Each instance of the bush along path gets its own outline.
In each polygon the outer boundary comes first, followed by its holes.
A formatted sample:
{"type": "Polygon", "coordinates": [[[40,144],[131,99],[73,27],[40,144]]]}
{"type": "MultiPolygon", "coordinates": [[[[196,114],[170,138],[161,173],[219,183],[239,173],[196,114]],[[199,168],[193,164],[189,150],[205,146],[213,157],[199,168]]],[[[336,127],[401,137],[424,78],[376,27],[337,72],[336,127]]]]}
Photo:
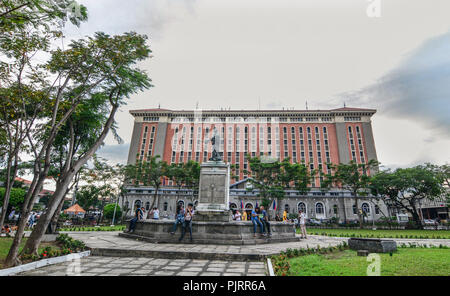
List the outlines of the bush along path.
{"type": "MultiPolygon", "coordinates": [[[[450,230],[378,230],[356,229],[317,229],[311,228],[307,230],[308,234],[313,235],[318,235],[334,237],[348,237],[371,238],[386,238],[409,239],[450,239],[450,230]]],[[[299,230],[296,231],[299,233],[299,230]]]]}
{"type": "Polygon", "coordinates": [[[93,226],[77,226],[63,227],[58,230],[60,231],[66,232],[81,231],[121,231],[125,230],[126,226],[124,225],[118,225],[114,226],[97,226],[99,227],[93,226]]]}
{"type": "Polygon", "coordinates": [[[21,258],[22,262],[27,262],[50,258],[52,257],[56,257],[84,251],[88,249],[85,244],[81,241],[75,240],[66,234],[60,234],[56,239],[59,250],[51,247],[46,247],[39,252],[38,255],[33,254],[29,255],[22,255],[21,258]]]}

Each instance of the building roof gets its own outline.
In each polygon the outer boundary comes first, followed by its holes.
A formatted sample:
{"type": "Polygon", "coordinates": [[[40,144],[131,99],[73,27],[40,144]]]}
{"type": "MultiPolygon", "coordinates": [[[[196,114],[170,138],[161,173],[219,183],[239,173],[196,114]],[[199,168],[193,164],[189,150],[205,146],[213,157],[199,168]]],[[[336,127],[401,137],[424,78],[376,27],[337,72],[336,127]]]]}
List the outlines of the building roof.
{"type": "Polygon", "coordinates": [[[252,109],[246,110],[243,109],[239,110],[224,109],[196,110],[174,110],[157,108],[145,109],[138,109],[128,111],[132,114],[141,113],[151,113],[156,112],[169,113],[192,113],[196,112],[211,113],[269,113],[299,113],[332,112],[366,112],[375,113],[376,109],[361,108],[349,107],[341,107],[343,108],[329,109],[304,110],[296,109],[287,109],[289,108],[278,110],[274,109],[256,110],[252,109]]]}
{"type": "Polygon", "coordinates": [[[332,111],[363,111],[361,112],[367,111],[371,111],[375,112],[377,110],[375,109],[358,108],[350,107],[342,107],[344,108],[340,108],[329,110],[332,111]]]}
{"type": "Polygon", "coordinates": [[[77,214],[80,213],[85,213],[86,211],[77,204],[74,205],[65,210],[64,211],[65,214],[69,213],[68,212],[77,214]]]}

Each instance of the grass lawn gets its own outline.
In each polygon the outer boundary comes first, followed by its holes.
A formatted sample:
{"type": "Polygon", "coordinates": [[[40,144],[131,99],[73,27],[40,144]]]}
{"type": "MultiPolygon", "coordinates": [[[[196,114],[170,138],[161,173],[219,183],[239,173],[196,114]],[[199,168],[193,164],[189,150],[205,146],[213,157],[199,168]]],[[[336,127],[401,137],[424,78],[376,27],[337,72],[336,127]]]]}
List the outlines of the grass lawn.
{"type": "MultiPolygon", "coordinates": [[[[3,268],[3,263],[9,251],[11,245],[13,241],[13,238],[1,237],[0,238],[0,269],[3,268]]],[[[48,243],[41,243],[40,247],[39,248],[39,252],[46,247],[50,246],[53,250],[57,250],[61,249],[57,246],[56,242],[50,242],[48,243]]],[[[23,246],[24,246],[27,239],[28,238],[24,238],[20,246],[20,250],[22,250],[23,246]]],[[[23,262],[26,263],[28,262],[23,262]]]]}
{"type": "Polygon", "coordinates": [[[92,226],[79,226],[63,227],[58,230],[61,231],[121,231],[125,229],[127,227],[124,225],[117,225],[113,226],[102,226],[98,227],[92,226]]]}
{"type": "MultiPolygon", "coordinates": [[[[314,235],[323,235],[341,237],[353,237],[394,238],[407,238],[430,239],[436,238],[445,239],[450,239],[450,230],[382,230],[360,229],[359,228],[351,229],[327,229],[311,228],[307,228],[307,233],[314,235]]],[[[297,233],[299,233],[300,229],[297,229],[297,233]]]]}
{"type": "MultiPolygon", "coordinates": [[[[450,276],[450,249],[428,248],[399,248],[397,252],[393,254],[392,258],[389,254],[379,254],[381,258],[381,265],[380,270],[382,276],[450,276]]],[[[290,267],[290,275],[301,276],[363,276],[367,275],[367,268],[370,262],[367,262],[367,257],[356,256],[356,251],[350,250],[346,250],[341,252],[321,255],[309,255],[297,257],[289,259],[290,267]]]]}

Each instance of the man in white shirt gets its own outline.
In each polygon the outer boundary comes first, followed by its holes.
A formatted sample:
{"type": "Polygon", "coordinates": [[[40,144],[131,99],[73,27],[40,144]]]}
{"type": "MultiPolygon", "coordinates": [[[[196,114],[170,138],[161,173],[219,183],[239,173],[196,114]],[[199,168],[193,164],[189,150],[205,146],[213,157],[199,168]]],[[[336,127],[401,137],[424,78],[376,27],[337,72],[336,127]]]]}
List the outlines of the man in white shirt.
{"type": "Polygon", "coordinates": [[[305,221],[306,216],[300,209],[299,213],[298,218],[300,226],[301,232],[301,238],[302,238],[306,239],[307,237],[305,221]]]}

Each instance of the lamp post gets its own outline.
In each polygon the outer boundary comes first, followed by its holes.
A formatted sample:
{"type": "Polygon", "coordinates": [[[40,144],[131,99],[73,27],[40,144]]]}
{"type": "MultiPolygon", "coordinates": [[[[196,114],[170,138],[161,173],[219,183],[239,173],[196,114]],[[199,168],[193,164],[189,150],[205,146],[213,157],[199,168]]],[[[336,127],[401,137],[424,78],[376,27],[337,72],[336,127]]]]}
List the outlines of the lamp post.
{"type": "Polygon", "coordinates": [[[112,222],[111,226],[114,226],[115,221],[115,217],[118,201],[118,197],[116,197],[116,201],[114,210],[112,222]]]}

